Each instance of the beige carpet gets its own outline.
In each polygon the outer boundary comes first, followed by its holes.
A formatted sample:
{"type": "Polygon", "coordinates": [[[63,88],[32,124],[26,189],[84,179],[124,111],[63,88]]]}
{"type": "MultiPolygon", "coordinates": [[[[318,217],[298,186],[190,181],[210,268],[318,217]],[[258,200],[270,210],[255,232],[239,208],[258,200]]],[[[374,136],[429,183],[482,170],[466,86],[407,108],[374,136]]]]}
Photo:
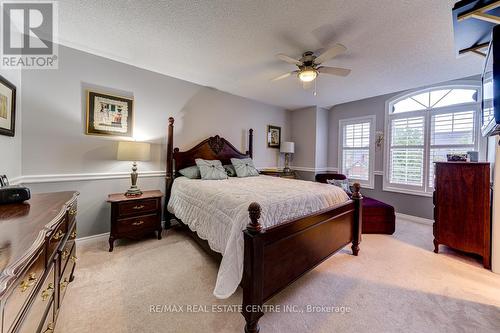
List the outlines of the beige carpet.
{"type": "MultiPolygon", "coordinates": [[[[398,220],[396,234],[392,236],[378,235],[365,235],[361,247],[360,257],[355,257],[346,249],[335,255],[274,298],[269,304],[288,306],[299,313],[281,312],[266,313],[260,322],[262,332],[496,332],[500,332],[500,276],[483,269],[477,260],[447,250],[438,256],[432,252],[432,226],[398,220]],[[348,307],[348,313],[307,312],[307,305],[327,306],[335,312],[335,306],[348,307]]],[[[142,241],[117,242],[114,253],[107,253],[107,242],[88,243],[79,247],[79,259],[75,281],[70,285],[56,327],[56,333],[167,332],[243,332],[244,320],[240,313],[188,312],[187,305],[241,305],[241,290],[227,300],[217,300],[212,295],[218,265],[208,256],[186,235],[178,231],[169,231],[167,236],[159,241],[152,238],[142,241]],[[150,313],[151,305],[183,305],[183,312],[150,313]]]]}

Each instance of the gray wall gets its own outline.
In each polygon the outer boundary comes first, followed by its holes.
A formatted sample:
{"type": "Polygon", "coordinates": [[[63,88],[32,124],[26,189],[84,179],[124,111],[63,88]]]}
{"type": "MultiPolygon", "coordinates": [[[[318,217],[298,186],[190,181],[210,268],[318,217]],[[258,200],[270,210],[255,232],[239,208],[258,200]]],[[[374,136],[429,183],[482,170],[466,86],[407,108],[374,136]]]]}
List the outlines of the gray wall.
{"type": "Polygon", "coordinates": [[[22,105],[21,98],[22,94],[21,87],[21,70],[16,70],[12,69],[8,70],[1,69],[0,74],[2,76],[16,86],[16,126],[15,137],[0,135],[0,174],[6,174],[8,178],[12,181],[21,176],[21,161],[22,157],[21,153],[22,141],[22,127],[21,123],[22,105]]]}
{"type": "MultiPolygon", "coordinates": [[[[79,237],[109,231],[109,207],[105,201],[108,193],[124,192],[129,186],[127,178],[100,180],[70,181],[48,182],[42,180],[49,175],[66,178],[73,174],[77,180],[96,173],[113,174],[130,171],[131,163],[115,161],[117,138],[84,135],[85,119],[85,88],[94,87],[102,91],[134,97],[135,123],[135,135],[138,140],[154,142],[152,161],[139,163],[139,171],[165,171],[165,137],[168,117],[172,116],[176,118],[174,144],[182,149],[187,149],[208,136],[220,134],[242,150],[247,150],[247,132],[249,128],[254,128],[254,157],[257,167],[272,167],[283,166],[278,150],[266,148],[266,128],[268,124],[282,126],[282,140],[289,140],[288,114],[286,110],[131,66],[104,58],[61,46],[59,50],[59,69],[42,71],[28,70],[22,72],[23,96],[23,117],[22,174],[30,179],[28,184],[34,192],[65,190],[77,190],[81,192],[79,214],[79,237]]],[[[139,178],[142,189],[164,189],[163,175],[139,178]]]]}
{"type": "Polygon", "coordinates": [[[316,108],[315,106],[309,107],[290,111],[291,124],[291,139],[295,144],[295,152],[292,157],[291,163],[294,167],[305,168],[315,168],[316,158],[316,108]]]}
{"type": "Polygon", "coordinates": [[[328,145],[329,125],[328,121],[329,117],[329,110],[321,108],[317,108],[316,121],[316,169],[324,169],[328,167],[328,145]]]}

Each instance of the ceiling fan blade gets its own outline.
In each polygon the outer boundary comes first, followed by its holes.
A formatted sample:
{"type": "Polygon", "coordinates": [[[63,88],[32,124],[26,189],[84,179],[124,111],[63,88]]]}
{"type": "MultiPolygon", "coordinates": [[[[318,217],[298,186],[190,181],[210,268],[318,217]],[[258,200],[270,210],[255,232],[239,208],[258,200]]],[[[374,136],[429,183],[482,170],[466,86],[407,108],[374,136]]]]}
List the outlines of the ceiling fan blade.
{"type": "Polygon", "coordinates": [[[314,63],[316,64],[320,64],[333,58],[340,54],[341,54],[347,51],[347,48],[341,44],[335,44],[334,46],[328,49],[315,58],[314,63]]]}
{"type": "Polygon", "coordinates": [[[299,71],[295,71],[287,73],[286,73],[278,76],[270,80],[273,81],[277,81],[288,77],[292,75],[297,73],[299,71]]]}
{"type": "Polygon", "coordinates": [[[350,74],[351,71],[352,70],[343,68],[331,67],[322,66],[318,68],[318,70],[321,74],[322,73],[339,76],[343,76],[344,77],[350,74]]]}
{"type": "Polygon", "coordinates": [[[293,64],[301,66],[302,64],[302,62],[298,60],[284,54],[281,53],[276,55],[277,58],[291,64],[293,64]]]}

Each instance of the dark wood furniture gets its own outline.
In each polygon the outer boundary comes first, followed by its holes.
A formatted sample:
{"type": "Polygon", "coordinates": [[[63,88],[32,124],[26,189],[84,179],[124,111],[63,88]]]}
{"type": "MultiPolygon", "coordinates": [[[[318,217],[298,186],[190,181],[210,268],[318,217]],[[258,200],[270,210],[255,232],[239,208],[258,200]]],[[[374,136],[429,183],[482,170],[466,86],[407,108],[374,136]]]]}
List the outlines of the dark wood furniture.
{"type": "MultiPolygon", "coordinates": [[[[242,281],[243,295],[243,315],[246,321],[245,333],[259,332],[258,320],[263,316],[263,304],[286,287],[351,242],[353,254],[358,255],[361,236],[362,197],[359,191],[359,184],[355,184],[352,199],[344,203],[265,229],[259,222],[261,211],[259,204],[254,202],[249,205],[249,223],[244,231],[244,264],[242,281]]],[[[221,160],[223,164],[230,163],[230,158],[252,157],[253,131],[249,129],[249,150],[245,153],[240,152],[226,140],[218,136],[206,139],[188,151],[182,152],[177,148],[173,149],[174,118],[169,118],[167,149],[166,190],[166,199],[170,195],[172,186],[178,170],[195,164],[194,158],[213,159],[221,160]]],[[[165,209],[166,221],[175,217],[165,209]]],[[[196,233],[191,233],[196,238],[196,233]]]]}
{"type": "Polygon", "coordinates": [[[491,268],[491,230],[490,207],[490,163],[456,162],[435,162],[435,190],[433,195],[434,211],[434,223],[433,228],[435,253],[438,253],[439,245],[442,244],[464,252],[477,254],[482,256],[484,268],[491,268]]]}
{"type": "Polygon", "coordinates": [[[292,170],[289,172],[285,172],[282,170],[263,170],[259,172],[259,173],[263,175],[273,176],[277,177],[293,179],[297,179],[297,176],[294,170],[292,170]]]}
{"type": "MultiPolygon", "coordinates": [[[[363,214],[362,218],[363,222],[362,229],[362,233],[367,234],[387,234],[392,235],[395,231],[395,210],[393,206],[372,198],[364,196],[363,199],[363,214]]],[[[327,180],[332,179],[343,180],[348,178],[344,175],[339,173],[324,173],[315,175],[315,181],[323,183],[327,183],[327,180]]]]}
{"type": "Polygon", "coordinates": [[[55,192],[57,193],[36,194],[27,202],[0,206],[0,332],[9,333],[27,333],[52,332],[68,285],[73,281],[76,262],[76,232],[77,192],[55,192]]]}
{"type": "Polygon", "coordinates": [[[126,196],[122,193],[114,194],[110,194],[107,201],[111,203],[111,228],[109,240],[109,252],[112,252],[114,247],[114,241],[121,238],[138,238],[143,236],[148,233],[156,231],[158,240],[161,239],[162,226],[161,225],[161,199],[163,196],[162,192],[157,189],[152,191],[144,191],[142,195],[133,197],[126,196]]]}

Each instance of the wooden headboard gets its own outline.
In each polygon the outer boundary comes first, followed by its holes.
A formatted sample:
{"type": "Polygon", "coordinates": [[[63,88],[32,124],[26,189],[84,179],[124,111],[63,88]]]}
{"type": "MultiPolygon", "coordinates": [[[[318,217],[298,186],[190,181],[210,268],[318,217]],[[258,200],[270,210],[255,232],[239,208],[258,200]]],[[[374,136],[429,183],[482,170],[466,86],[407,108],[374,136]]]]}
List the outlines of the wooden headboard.
{"type": "Polygon", "coordinates": [[[178,148],[173,149],[173,140],[174,118],[170,117],[169,120],[167,140],[166,182],[166,201],[170,197],[171,189],[174,179],[179,175],[178,170],[195,165],[195,159],[200,158],[210,160],[221,160],[222,164],[231,164],[230,159],[235,158],[253,157],[253,129],[249,129],[249,149],[244,154],[235,148],[229,141],[217,135],[204,140],[189,150],[181,152],[178,148]]]}

